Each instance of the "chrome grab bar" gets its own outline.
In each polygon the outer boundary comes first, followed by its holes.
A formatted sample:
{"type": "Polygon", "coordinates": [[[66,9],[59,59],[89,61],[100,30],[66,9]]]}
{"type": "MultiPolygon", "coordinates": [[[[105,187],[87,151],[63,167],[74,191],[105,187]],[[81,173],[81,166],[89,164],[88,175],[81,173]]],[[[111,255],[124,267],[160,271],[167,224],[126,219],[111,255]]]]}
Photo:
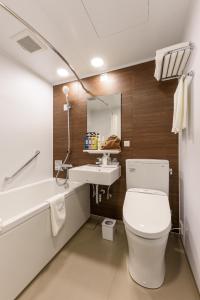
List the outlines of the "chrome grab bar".
{"type": "Polygon", "coordinates": [[[10,181],[17,175],[28,165],[41,153],[39,152],[41,151],[37,150],[32,158],[30,159],[21,167],[12,175],[9,177],[5,177],[4,181],[5,180],[6,181],[10,181]]]}

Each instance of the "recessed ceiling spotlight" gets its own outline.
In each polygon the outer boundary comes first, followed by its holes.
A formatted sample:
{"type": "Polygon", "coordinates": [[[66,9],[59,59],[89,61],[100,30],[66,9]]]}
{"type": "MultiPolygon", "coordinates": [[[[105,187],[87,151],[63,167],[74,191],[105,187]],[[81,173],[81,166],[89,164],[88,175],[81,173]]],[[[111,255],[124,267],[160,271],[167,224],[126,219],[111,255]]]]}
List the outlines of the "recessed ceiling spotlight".
{"type": "Polygon", "coordinates": [[[67,70],[63,68],[59,68],[58,70],[57,68],[57,74],[61,77],[65,77],[69,76],[69,74],[68,70],[67,70]]]}
{"type": "Polygon", "coordinates": [[[95,58],[91,59],[91,62],[92,66],[97,68],[103,66],[104,65],[104,61],[103,60],[101,57],[93,57],[95,58]]]}

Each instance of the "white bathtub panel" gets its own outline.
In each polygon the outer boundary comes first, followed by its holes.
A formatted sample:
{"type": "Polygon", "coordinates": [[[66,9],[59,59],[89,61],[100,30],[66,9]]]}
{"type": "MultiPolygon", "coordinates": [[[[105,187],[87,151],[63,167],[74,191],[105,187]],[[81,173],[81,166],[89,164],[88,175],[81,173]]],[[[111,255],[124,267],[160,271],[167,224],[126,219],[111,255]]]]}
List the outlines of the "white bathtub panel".
{"type": "Polygon", "coordinates": [[[29,283],[48,262],[54,254],[54,250],[52,246],[51,231],[49,215],[49,211],[46,210],[17,227],[15,229],[8,232],[0,237],[0,299],[5,300],[13,300],[29,283]]]}
{"type": "Polygon", "coordinates": [[[13,300],[31,281],[40,271],[89,218],[90,212],[89,185],[85,185],[66,195],[66,223],[56,238],[53,238],[51,230],[50,213],[50,209],[48,208],[17,226],[11,230],[0,236],[0,299],[5,300],[13,300]]]}

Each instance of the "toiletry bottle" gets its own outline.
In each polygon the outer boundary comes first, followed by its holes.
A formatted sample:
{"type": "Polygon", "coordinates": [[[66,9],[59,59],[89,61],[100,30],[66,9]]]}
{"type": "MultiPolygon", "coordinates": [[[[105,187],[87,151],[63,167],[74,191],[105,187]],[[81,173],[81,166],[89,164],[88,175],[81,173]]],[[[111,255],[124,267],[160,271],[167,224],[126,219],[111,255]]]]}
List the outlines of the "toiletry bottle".
{"type": "Polygon", "coordinates": [[[91,150],[92,148],[92,143],[91,136],[91,132],[89,132],[88,135],[88,149],[91,150]]]}
{"type": "Polygon", "coordinates": [[[94,150],[94,133],[92,131],[91,136],[91,150],[94,150]]]}
{"type": "Polygon", "coordinates": [[[89,149],[93,150],[93,138],[94,134],[95,133],[91,132],[91,138],[90,136],[91,142],[91,148],[89,149]]]}
{"type": "Polygon", "coordinates": [[[87,132],[87,149],[89,149],[89,132],[87,132]]]}
{"type": "Polygon", "coordinates": [[[100,137],[99,133],[97,133],[96,138],[96,149],[99,150],[100,150],[99,147],[99,137],[100,137]]]}
{"type": "Polygon", "coordinates": [[[96,135],[94,131],[92,134],[92,150],[95,150],[95,135],[96,135]]]}
{"type": "Polygon", "coordinates": [[[89,142],[88,137],[88,133],[86,133],[84,139],[84,149],[87,150],[88,150],[89,147],[87,146],[89,146],[88,143],[89,142]]]}
{"type": "Polygon", "coordinates": [[[98,142],[97,133],[95,133],[94,140],[94,150],[97,150],[98,148],[98,142]]]}
{"type": "Polygon", "coordinates": [[[98,150],[98,146],[99,138],[99,134],[97,132],[96,139],[96,150],[98,150]]]}
{"type": "Polygon", "coordinates": [[[91,150],[94,150],[94,132],[91,132],[91,150]]]}
{"type": "Polygon", "coordinates": [[[98,142],[97,140],[98,145],[97,147],[99,151],[100,149],[101,151],[101,137],[99,133],[98,135],[98,142]]]}

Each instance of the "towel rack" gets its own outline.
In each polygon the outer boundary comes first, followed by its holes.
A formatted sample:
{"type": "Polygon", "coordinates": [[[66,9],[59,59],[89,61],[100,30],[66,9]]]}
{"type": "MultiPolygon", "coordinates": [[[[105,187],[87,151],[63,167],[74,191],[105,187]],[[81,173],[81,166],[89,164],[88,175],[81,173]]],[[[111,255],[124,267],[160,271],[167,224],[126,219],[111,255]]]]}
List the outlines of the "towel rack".
{"type": "Polygon", "coordinates": [[[191,55],[191,52],[194,48],[192,43],[191,42],[188,46],[172,50],[167,52],[163,57],[161,69],[161,72],[160,81],[164,81],[179,78],[183,75],[183,73],[191,55]]]}

